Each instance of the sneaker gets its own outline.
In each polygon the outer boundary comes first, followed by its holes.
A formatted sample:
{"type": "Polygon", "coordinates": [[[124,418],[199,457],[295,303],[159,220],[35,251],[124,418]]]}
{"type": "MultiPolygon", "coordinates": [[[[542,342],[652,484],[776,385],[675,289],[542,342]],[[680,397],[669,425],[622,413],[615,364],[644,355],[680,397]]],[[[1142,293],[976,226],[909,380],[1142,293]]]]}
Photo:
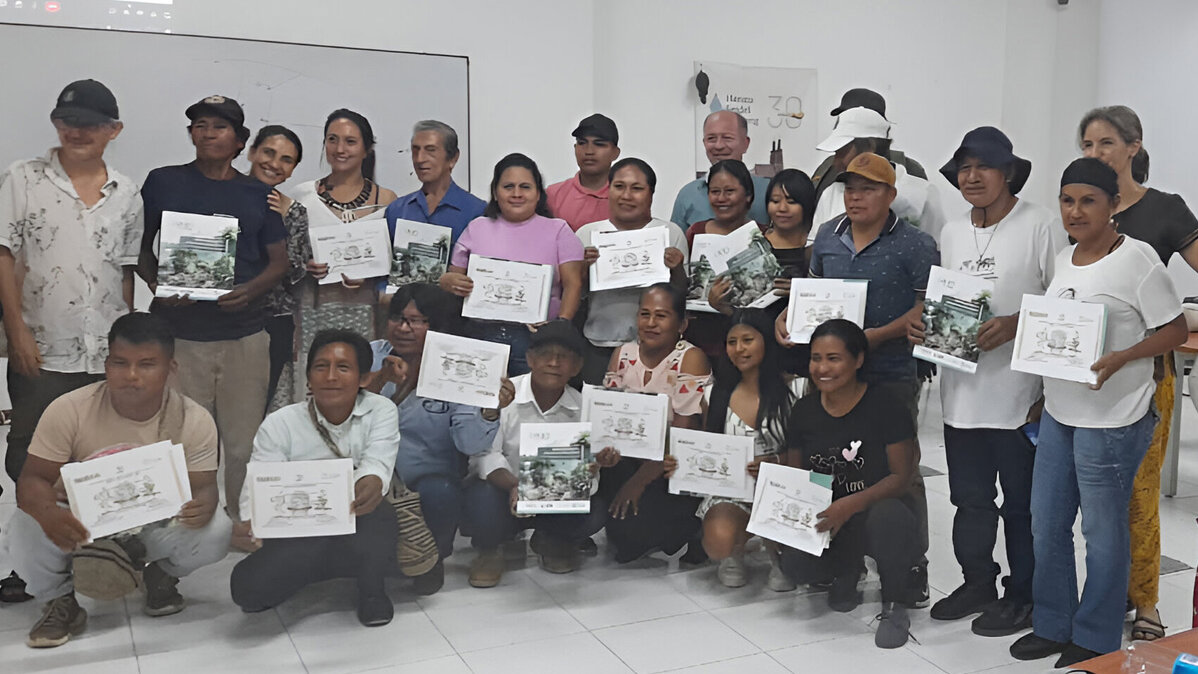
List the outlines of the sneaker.
{"type": "Polygon", "coordinates": [[[725,587],[734,588],[742,587],[747,584],[747,570],[744,563],[743,556],[732,555],[720,561],[717,571],[717,576],[719,580],[725,587]]]}
{"type": "Polygon", "coordinates": [[[1005,598],[991,604],[976,618],[971,622],[971,630],[977,635],[987,637],[999,637],[1012,635],[1032,627],[1032,603],[1023,603],[1005,598]]]}
{"type": "Polygon", "coordinates": [[[565,541],[548,537],[539,546],[538,560],[540,568],[550,573],[559,574],[570,573],[578,569],[580,562],[580,555],[577,544],[573,541],[565,541]]]}
{"type": "Polygon", "coordinates": [[[1034,632],[1025,635],[1013,643],[1009,649],[1011,656],[1018,660],[1031,660],[1040,659],[1063,652],[1070,644],[1051,640],[1038,636],[1034,632]]]}
{"type": "Polygon", "coordinates": [[[177,590],[178,579],[163,571],[156,561],[146,566],[143,572],[143,581],[145,588],[145,602],[142,610],[147,616],[157,617],[175,614],[183,610],[184,606],[184,599],[177,590]]]}
{"type": "Polygon", "coordinates": [[[977,585],[963,584],[956,589],[946,597],[936,602],[931,608],[930,617],[935,620],[947,621],[956,620],[984,611],[987,607],[998,599],[994,583],[987,585],[977,585]]]}
{"type": "Polygon", "coordinates": [[[908,608],[917,609],[928,607],[930,601],[927,570],[926,564],[922,563],[911,568],[908,575],[907,588],[908,595],[905,604],[908,608]]]}
{"type": "Polygon", "coordinates": [[[47,648],[60,646],[68,641],[72,635],[78,635],[84,630],[87,620],[87,612],[78,605],[74,593],[69,593],[52,600],[46,604],[41,617],[29,632],[26,643],[31,648],[47,648]]]}
{"type": "Polygon", "coordinates": [[[434,566],[428,572],[413,578],[413,591],[420,596],[428,596],[436,593],[444,586],[444,565],[442,560],[438,559],[434,566]]]}
{"type": "Polygon", "coordinates": [[[859,575],[855,572],[835,577],[829,589],[827,601],[830,608],[835,611],[843,613],[851,612],[859,606],[861,601],[861,594],[857,590],[859,575]]]}
{"type": "Polygon", "coordinates": [[[358,602],[357,615],[361,624],[368,627],[382,626],[390,623],[394,613],[393,603],[386,594],[370,594],[368,595],[360,596],[358,602]]]}
{"type": "Polygon", "coordinates": [[[1053,667],[1058,669],[1065,668],[1092,658],[1098,657],[1101,653],[1087,649],[1070,642],[1064,649],[1053,667]]]}
{"type": "Polygon", "coordinates": [[[882,612],[875,617],[878,625],[875,635],[875,644],[878,648],[893,649],[901,647],[907,643],[910,632],[910,620],[905,606],[901,603],[885,602],[882,606],[882,612]]]}
{"type": "Polygon", "coordinates": [[[477,555],[471,563],[468,582],[472,586],[478,588],[488,588],[496,586],[501,579],[504,569],[504,561],[502,553],[498,547],[487,549],[479,550],[477,555]]]}
{"type": "Polygon", "coordinates": [[[771,566],[767,581],[767,586],[771,591],[778,592],[788,592],[796,589],[797,584],[786,575],[780,567],[778,555],[770,553],[771,566]]]}

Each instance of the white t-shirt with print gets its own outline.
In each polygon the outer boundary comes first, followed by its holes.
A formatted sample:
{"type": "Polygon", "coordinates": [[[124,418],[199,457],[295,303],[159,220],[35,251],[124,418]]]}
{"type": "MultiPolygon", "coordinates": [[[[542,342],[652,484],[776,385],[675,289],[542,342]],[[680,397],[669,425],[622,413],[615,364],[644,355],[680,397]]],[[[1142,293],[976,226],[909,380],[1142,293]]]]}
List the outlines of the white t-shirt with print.
{"type": "MultiPolygon", "coordinates": [[[[1174,284],[1153,248],[1147,243],[1125,236],[1117,249],[1096,262],[1082,266],[1073,265],[1072,255],[1076,246],[1070,246],[1061,251],[1055,262],[1055,275],[1045,295],[1105,304],[1107,308],[1104,353],[1126,349],[1142,341],[1149,329],[1163,326],[1183,312],[1174,284]]],[[[1117,428],[1129,425],[1141,419],[1148,410],[1155,388],[1153,377],[1153,358],[1142,358],[1128,363],[1106,381],[1100,390],[1094,391],[1086,384],[1044,377],[1045,407],[1055,420],[1070,426],[1093,428],[1117,428]]]]}
{"type": "MultiPolygon", "coordinates": [[[[941,265],[947,269],[994,280],[995,286],[990,308],[996,317],[1018,314],[1023,294],[1043,294],[1053,276],[1054,259],[1067,240],[1058,213],[1021,199],[1001,221],[984,229],[973,227],[969,211],[948,222],[941,232],[941,265]]],[[[944,423],[955,428],[1016,429],[1025,422],[1028,409],[1041,396],[1040,376],[1011,370],[1010,365],[1014,345],[1013,341],[979,355],[977,373],[971,374],[941,367],[941,393],[944,423]]]]}

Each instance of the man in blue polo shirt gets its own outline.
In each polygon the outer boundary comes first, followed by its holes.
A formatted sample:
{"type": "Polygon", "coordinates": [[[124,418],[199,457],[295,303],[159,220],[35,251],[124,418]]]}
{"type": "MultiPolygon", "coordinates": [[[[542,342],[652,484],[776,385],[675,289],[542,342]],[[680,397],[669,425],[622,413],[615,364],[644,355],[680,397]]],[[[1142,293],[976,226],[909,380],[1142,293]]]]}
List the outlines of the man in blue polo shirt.
{"type": "Polygon", "coordinates": [[[402,219],[451,227],[454,243],[470,221],[482,215],[486,203],[459,187],[452,179],[452,172],[460,156],[457,133],[452,127],[440,121],[425,120],[416,123],[413,128],[411,146],[413,168],[422,185],[420,189],[398,198],[387,207],[385,214],[390,232],[394,236],[397,219],[402,219]]]}
{"type": "MultiPolygon", "coordinates": [[[[741,114],[728,110],[722,110],[711,113],[705,120],[703,127],[703,143],[708,160],[713,164],[724,159],[743,160],[750,143],[747,120],[741,114]]],[[[684,232],[695,222],[713,219],[713,214],[708,197],[706,178],[699,178],[684,185],[676,197],[670,220],[679,226],[684,232]]],[[[753,175],[755,195],[749,214],[750,218],[764,226],[769,222],[766,206],[769,179],[753,175]]]]}
{"type": "Polygon", "coordinates": [[[206,408],[216,420],[221,443],[227,508],[235,523],[233,545],[242,549],[253,548],[246,521],[242,523],[237,505],[255,433],[264,416],[269,380],[269,339],[264,329],[268,313],[264,295],[278,284],[289,267],[284,244],[287,234],[280,216],[269,208],[267,198],[272,188],[233,169],[232,162],[244,148],[249,135],[241,106],[233,99],[218,95],[205,98],[185,110],[196,158],[188,164],[158,168],[149,173],[141,190],[146,212],[138,272],[154,291],[157,286],[158,258],[154,243],[165,211],[223,217],[237,227],[233,289],[215,301],[195,301],[179,296],[154,300],[150,310],[166,319],[176,339],[179,390],[206,408]]]}
{"type": "MultiPolygon", "coordinates": [[[[844,183],[845,214],[829,222],[819,230],[814,244],[809,275],[814,278],[864,279],[868,281],[864,327],[869,343],[869,353],[860,375],[872,386],[885,389],[908,407],[914,423],[918,428],[918,398],[920,387],[916,364],[906,334],[909,318],[920,315],[931,266],[940,264],[940,256],[934,238],[895,215],[891,207],[897,195],[895,169],[887,159],[872,153],[861,153],[854,158],[836,180],[844,183]]],[[[926,559],[911,571],[909,606],[922,607],[928,603],[926,559]]],[[[922,479],[917,472],[912,491],[913,505],[920,520],[923,551],[927,550],[927,505],[922,479]]]]}

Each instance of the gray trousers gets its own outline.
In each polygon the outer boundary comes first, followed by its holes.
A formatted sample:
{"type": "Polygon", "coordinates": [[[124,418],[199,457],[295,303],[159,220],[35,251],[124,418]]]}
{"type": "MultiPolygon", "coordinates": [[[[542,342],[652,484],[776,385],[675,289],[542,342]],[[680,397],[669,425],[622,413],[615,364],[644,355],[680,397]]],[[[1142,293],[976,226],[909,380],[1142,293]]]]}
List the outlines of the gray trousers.
{"type": "MultiPolygon", "coordinates": [[[[4,541],[15,571],[27,582],[27,592],[43,602],[68,594],[74,589],[71,571],[72,555],[56,546],[46,535],[36,520],[18,508],[9,522],[4,541]]],[[[140,537],[147,550],[146,562],[158,562],[161,569],[176,578],[184,576],[202,567],[222,560],[226,555],[232,530],[232,522],[219,506],[207,525],[199,529],[190,529],[173,522],[165,526],[151,525],[142,531],[140,537]]]]}

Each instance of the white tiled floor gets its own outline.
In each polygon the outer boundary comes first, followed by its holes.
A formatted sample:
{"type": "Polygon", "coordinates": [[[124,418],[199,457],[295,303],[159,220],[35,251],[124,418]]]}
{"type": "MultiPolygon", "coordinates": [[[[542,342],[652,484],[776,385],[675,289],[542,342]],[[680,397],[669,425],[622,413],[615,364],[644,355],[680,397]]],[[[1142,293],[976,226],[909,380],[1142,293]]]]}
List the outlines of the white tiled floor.
{"type": "MultiPolygon", "coordinates": [[[[139,595],[108,604],[82,600],[92,616],[87,631],[62,648],[36,652],[24,647],[24,636],[40,610],[34,602],[0,606],[0,671],[171,674],[222,671],[460,674],[487,674],[552,672],[603,673],[684,671],[708,674],[809,672],[966,673],[1022,674],[1047,671],[1052,660],[1018,664],[1006,652],[1011,639],[984,639],[971,634],[967,622],[937,623],[923,611],[914,611],[912,631],[919,641],[895,652],[873,647],[871,621],[877,610],[877,581],[872,575],[866,586],[866,603],[852,614],[831,613],[822,594],[774,593],[764,587],[766,564],[759,552],[749,556],[753,572],[749,586],[731,591],[717,583],[714,566],[680,569],[677,561],[658,556],[620,568],[602,553],[573,575],[557,576],[540,571],[531,557],[524,568],[508,570],[498,588],[480,591],[466,585],[466,569],[472,554],[463,540],[448,563],[446,587],[433,597],[416,598],[402,582],[390,586],[397,614],[390,626],[363,629],[354,618],[351,583],[338,580],[309,588],[276,611],[243,615],[228,599],[228,574],[241,555],[234,555],[183,580],[180,586],[190,605],[178,616],[150,620],[141,613],[139,595]]],[[[1195,521],[1198,509],[1198,416],[1186,399],[1179,496],[1162,500],[1163,553],[1192,565],[1198,557],[1195,521]]],[[[942,596],[961,582],[950,541],[952,513],[945,476],[927,478],[932,543],[930,572],[933,600],[942,596]]],[[[1163,577],[1161,612],[1174,631],[1189,626],[1194,572],[1186,571],[1163,577]]],[[[925,465],[946,472],[937,394],[932,393],[921,431],[925,465]]],[[[12,487],[1,479],[0,522],[5,522],[15,506],[12,487]]],[[[0,551],[0,571],[8,572],[5,555],[0,551]]]]}

